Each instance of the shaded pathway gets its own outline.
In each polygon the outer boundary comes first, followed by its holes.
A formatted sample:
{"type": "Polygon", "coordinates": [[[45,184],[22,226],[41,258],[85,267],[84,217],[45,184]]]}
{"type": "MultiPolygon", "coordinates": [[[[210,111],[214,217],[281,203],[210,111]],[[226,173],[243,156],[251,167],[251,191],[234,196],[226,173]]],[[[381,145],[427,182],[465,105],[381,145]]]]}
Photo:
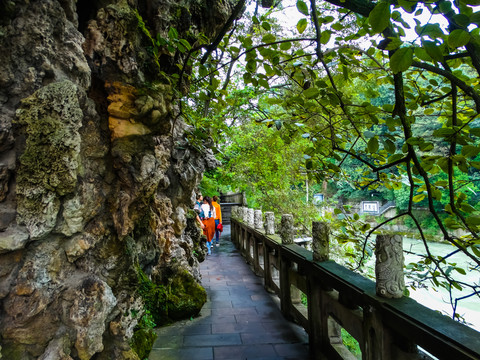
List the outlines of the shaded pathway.
{"type": "Polygon", "coordinates": [[[303,328],[284,320],[276,300],[263,289],[263,278],[256,277],[230,240],[230,226],[225,226],[220,247],[215,247],[212,254],[200,265],[202,276],[202,285],[207,289],[208,298],[198,318],[178,322],[171,326],[156,330],[158,336],[148,360],[160,360],[181,359],[190,360],[213,359],[219,360],[238,359],[308,359],[308,338],[303,328]]]}

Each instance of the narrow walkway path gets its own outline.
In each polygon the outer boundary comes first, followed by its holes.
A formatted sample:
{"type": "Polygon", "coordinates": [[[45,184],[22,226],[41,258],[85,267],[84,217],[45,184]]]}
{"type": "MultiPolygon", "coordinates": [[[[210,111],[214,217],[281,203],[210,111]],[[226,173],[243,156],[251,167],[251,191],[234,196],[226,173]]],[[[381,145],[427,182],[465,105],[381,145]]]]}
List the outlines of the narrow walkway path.
{"type": "Polygon", "coordinates": [[[201,264],[202,284],[207,290],[208,298],[198,318],[186,320],[158,330],[158,336],[148,360],[192,360],[213,359],[218,360],[261,359],[268,360],[291,359],[308,359],[308,336],[302,328],[284,319],[274,298],[263,289],[263,279],[255,275],[230,240],[230,226],[225,226],[220,247],[215,247],[212,254],[201,264]]]}

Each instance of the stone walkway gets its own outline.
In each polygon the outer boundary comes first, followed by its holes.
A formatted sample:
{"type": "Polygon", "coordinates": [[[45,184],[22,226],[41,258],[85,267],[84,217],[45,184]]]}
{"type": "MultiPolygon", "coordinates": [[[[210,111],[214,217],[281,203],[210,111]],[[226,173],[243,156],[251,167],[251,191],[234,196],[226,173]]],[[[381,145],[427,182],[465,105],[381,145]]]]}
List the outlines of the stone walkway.
{"type": "Polygon", "coordinates": [[[217,360],[262,359],[268,360],[291,359],[308,359],[308,336],[302,328],[284,319],[279,309],[278,301],[263,289],[263,278],[256,277],[230,240],[230,226],[225,226],[220,247],[215,247],[212,254],[200,266],[202,277],[202,284],[208,292],[207,301],[202,310],[199,317],[177,323],[157,330],[158,336],[148,360],[194,360],[213,359],[217,360]]]}

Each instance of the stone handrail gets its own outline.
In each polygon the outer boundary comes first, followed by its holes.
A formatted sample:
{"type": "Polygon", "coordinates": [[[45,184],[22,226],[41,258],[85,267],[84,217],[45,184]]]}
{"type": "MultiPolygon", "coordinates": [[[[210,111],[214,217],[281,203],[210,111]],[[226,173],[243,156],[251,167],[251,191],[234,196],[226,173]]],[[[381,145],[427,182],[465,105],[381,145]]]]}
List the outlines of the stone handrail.
{"type": "Polygon", "coordinates": [[[281,310],[285,317],[302,325],[309,335],[310,350],[313,359],[356,359],[343,344],[341,332],[342,327],[357,340],[362,352],[362,359],[431,359],[428,353],[440,359],[480,359],[480,333],[470,328],[419,304],[415,300],[402,296],[404,286],[403,273],[403,254],[400,236],[378,236],[376,247],[376,283],[333,262],[328,260],[328,226],[319,222],[313,224],[312,252],[293,243],[293,219],[291,215],[283,215],[278,235],[274,233],[274,213],[265,212],[265,223],[261,224],[262,219],[261,212],[243,207],[234,207],[232,212],[231,239],[259,276],[263,276],[266,290],[275,293],[280,298],[281,310]],[[301,302],[301,291],[306,295],[308,303],[306,308],[301,302]]]}

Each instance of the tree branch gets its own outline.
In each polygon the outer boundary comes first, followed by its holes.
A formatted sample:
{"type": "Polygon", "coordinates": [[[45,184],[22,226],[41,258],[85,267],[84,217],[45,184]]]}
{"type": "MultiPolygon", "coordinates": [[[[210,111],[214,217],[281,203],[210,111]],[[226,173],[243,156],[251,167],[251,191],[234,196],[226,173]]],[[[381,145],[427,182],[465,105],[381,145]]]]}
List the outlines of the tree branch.
{"type": "Polygon", "coordinates": [[[234,20],[238,18],[245,5],[246,0],[239,0],[233,11],[231,15],[220,31],[217,35],[215,39],[207,48],[207,50],[199,63],[204,64],[210,55],[212,51],[216,49],[232,24],[233,24],[234,20]]]}
{"type": "Polygon", "coordinates": [[[429,64],[417,62],[418,61],[413,61],[412,66],[426,70],[443,76],[449,80],[468,95],[472,98],[475,103],[477,112],[480,112],[480,96],[476,93],[474,89],[461,80],[451,73],[447,71],[434,66],[429,64]]]}

